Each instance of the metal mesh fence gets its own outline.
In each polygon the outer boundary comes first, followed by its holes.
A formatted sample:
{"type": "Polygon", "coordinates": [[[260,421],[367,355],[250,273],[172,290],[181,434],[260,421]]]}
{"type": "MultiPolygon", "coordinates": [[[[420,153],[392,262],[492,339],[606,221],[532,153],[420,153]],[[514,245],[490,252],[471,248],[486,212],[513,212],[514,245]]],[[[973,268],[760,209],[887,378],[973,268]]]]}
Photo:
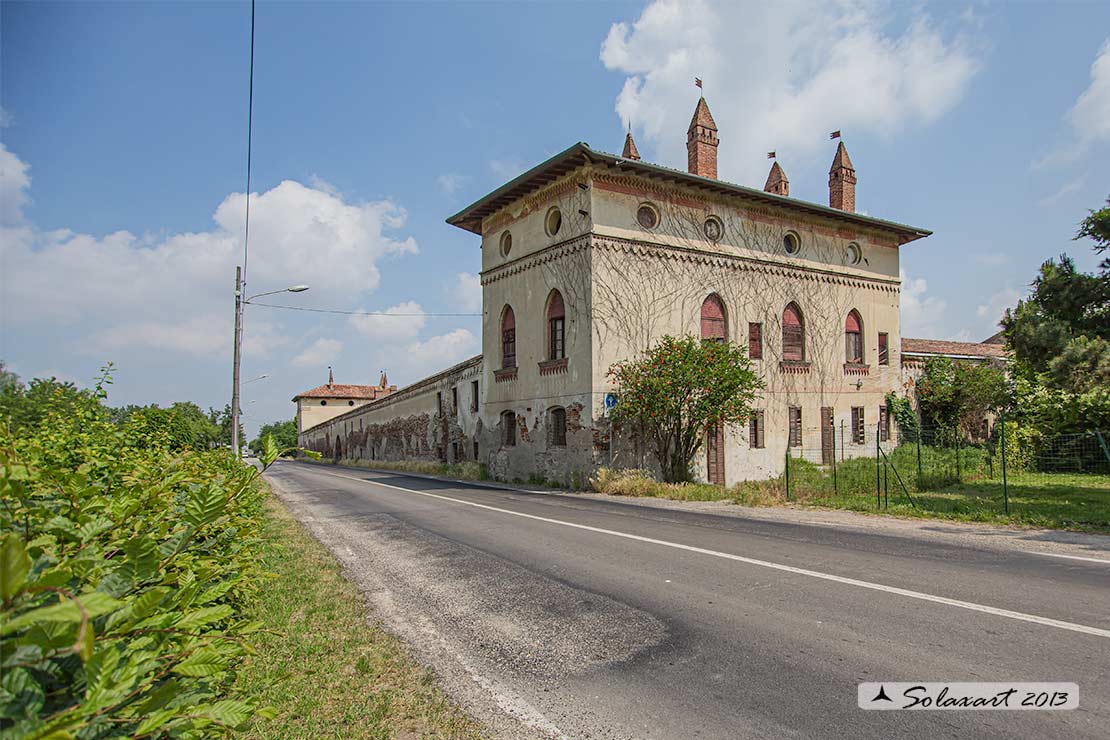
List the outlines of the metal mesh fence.
{"type": "Polygon", "coordinates": [[[820,502],[821,498],[836,499],[835,505],[852,508],[899,507],[947,510],[977,518],[1016,513],[1036,524],[1038,512],[1053,512],[1044,519],[1110,528],[1110,434],[1100,430],[1048,436],[1000,418],[992,427],[985,426],[974,434],[954,429],[887,429],[875,424],[864,426],[847,423],[803,430],[788,440],[785,480],[788,497],[820,502]]]}

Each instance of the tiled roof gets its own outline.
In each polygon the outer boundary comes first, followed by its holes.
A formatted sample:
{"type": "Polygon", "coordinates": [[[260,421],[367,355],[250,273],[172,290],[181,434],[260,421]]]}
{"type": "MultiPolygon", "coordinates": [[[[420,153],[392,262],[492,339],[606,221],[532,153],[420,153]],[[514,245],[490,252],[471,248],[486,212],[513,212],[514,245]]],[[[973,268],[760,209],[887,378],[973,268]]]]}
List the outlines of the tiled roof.
{"type": "Polygon", "coordinates": [[[966,357],[999,358],[1008,357],[1003,344],[994,344],[950,341],[926,339],[902,338],[901,343],[902,354],[940,355],[966,357]]]}
{"type": "Polygon", "coordinates": [[[689,128],[691,130],[698,126],[704,127],[716,131],[717,127],[706,102],[704,97],[701,97],[697,103],[689,128]]]}
{"type": "Polygon", "coordinates": [[[376,385],[326,384],[301,393],[294,397],[294,401],[298,398],[336,398],[359,399],[374,399],[381,395],[385,395],[386,389],[376,385]]]}

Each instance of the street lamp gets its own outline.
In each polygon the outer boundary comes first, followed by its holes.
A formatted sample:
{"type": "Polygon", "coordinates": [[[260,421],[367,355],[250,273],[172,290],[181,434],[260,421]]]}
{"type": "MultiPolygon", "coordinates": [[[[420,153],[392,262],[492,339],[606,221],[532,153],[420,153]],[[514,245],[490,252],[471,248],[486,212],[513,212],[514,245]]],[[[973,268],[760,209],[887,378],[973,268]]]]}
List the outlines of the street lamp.
{"type": "Polygon", "coordinates": [[[243,381],[240,384],[243,385],[270,377],[268,374],[263,374],[249,380],[243,381]]]}
{"type": "Polygon", "coordinates": [[[233,382],[231,412],[232,418],[231,430],[233,451],[237,460],[241,458],[241,453],[239,439],[239,425],[240,411],[239,407],[240,371],[240,362],[242,339],[243,307],[253,299],[267,295],[286,292],[298,293],[308,290],[309,286],[301,284],[292,286],[284,289],[265,292],[242,299],[242,293],[243,283],[241,266],[237,266],[235,284],[235,305],[233,347],[233,382]]]}

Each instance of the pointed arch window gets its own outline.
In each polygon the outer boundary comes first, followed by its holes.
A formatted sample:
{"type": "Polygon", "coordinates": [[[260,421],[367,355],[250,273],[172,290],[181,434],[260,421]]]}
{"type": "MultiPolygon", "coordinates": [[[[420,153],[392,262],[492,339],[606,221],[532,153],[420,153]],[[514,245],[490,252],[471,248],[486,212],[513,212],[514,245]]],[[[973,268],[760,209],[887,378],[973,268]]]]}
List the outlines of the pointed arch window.
{"type": "Polygon", "coordinates": [[[547,308],[547,360],[558,360],[565,358],[565,310],[563,298],[558,290],[552,290],[548,297],[547,308]]]}
{"type": "Polygon", "coordinates": [[[727,337],[727,321],[723,303],[717,294],[711,294],[703,302],[700,315],[701,335],[702,339],[709,341],[725,342],[727,337]]]}
{"type": "Polygon", "coordinates": [[[784,361],[794,361],[801,362],[805,360],[804,349],[804,322],[801,310],[795,303],[790,303],[784,310],[782,318],[782,357],[784,361]]]}
{"type": "Polygon", "coordinates": [[[853,309],[847,316],[845,324],[845,362],[852,364],[863,364],[864,360],[862,321],[858,312],[853,309]]]}
{"type": "Polygon", "coordinates": [[[516,339],[515,316],[511,306],[506,305],[502,313],[501,323],[502,363],[501,367],[504,369],[516,367],[516,339]]]}

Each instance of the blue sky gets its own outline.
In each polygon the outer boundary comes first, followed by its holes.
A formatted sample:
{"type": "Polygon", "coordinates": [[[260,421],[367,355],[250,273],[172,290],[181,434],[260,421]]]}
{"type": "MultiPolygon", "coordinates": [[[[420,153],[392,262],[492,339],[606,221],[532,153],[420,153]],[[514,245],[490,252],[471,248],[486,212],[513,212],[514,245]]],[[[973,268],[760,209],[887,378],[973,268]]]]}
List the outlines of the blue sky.
{"type": "MultiPolygon", "coordinates": [[[[1086,270],[1097,262],[1086,245],[1069,241],[1077,222],[1110,194],[1110,4],[1046,4],[722,3],[262,3],[257,14],[250,293],[308,281],[312,291],[282,299],[297,306],[469,314],[477,310],[477,238],[443,224],[444,217],[575,140],[617,152],[629,121],[644,159],[682,168],[685,128],[698,93],[691,80],[699,75],[720,130],[722,178],[761,187],[768,164],[762,153],[775,148],[798,198],[825,201],[832,129],[842,129],[859,177],[857,209],[935,230],[935,236],[904,248],[903,331],[906,335],[979,340],[992,333],[999,314],[1022,294],[1040,262],[1067,249],[1086,270]]],[[[106,359],[119,365],[114,403],[194,401],[221,407],[229,396],[231,284],[242,231],[249,3],[0,4],[0,140],[3,247],[0,356],[25,378],[49,373],[86,383],[106,359]]],[[[478,351],[478,318],[433,316],[359,320],[256,308],[249,309],[244,376],[270,374],[244,392],[249,425],[292,415],[291,395],[324,381],[329,363],[342,382],[373,382],[383,366],[401,384],[478,351]]]]}

